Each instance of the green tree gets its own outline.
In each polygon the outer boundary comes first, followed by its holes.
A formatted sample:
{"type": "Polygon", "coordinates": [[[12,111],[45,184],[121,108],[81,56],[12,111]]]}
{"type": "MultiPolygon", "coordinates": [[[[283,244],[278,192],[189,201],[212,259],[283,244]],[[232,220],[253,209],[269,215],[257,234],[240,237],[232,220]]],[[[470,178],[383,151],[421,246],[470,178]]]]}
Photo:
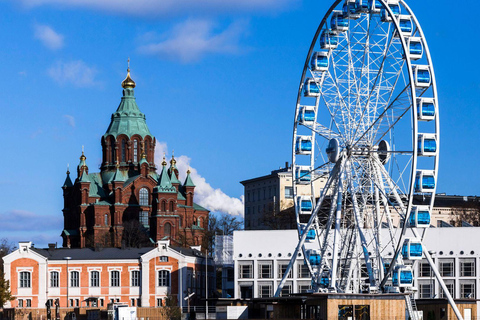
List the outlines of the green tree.
{"type": "Polygon", "coordinates": [[[164,301],[164,305],[162,308],[161,312],[164,318],[164,319],[175,320],[180,320],[181,318],[181,310],[179,306],[178,307],[177,299],[171,295],[167,295],[167,296],[164,301]]]}
{"type": "Polygon", "coordinates": [[[4,274],[3,263],[3,257],[12,252],[15,248],[14,244],[10,242],[5,237],[0,240],[0,308],[3,308],[6,302],[13,300],[15,298],[11,294],[9,281],[5,280],[4,274]]]}

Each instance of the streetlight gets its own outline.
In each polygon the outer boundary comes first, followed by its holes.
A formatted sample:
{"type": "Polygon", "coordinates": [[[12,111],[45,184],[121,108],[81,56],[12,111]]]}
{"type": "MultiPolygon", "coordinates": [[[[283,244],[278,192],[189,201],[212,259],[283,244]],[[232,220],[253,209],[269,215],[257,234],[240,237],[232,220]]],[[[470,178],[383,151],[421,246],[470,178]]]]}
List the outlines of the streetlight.
{"type": "Polygon", "coordinates": [[[66,287],[67,291],[66,296],[66,305],[68,308],[69,296],[69,279],[68,274],[69,276],[68,268],[69,260],[73,259],[69,256],[65,257],[62,259],[66,260],[67,267],[66,274],[66,283],[67,281],[66,287]]]}
{"type": "MultiPolygon", "coordinates": [[[[434,286],[433,273],[433,269],[431,265],[429,270],[430,272],[431,287],[430,298],[434,299],[434,286]]],[[[436,254],[436,251],[432,250],[428,251],[428,252],[432,258],[436,254]]],[[[433,264],[434,262],[434,260],[432,259],[433,264]]]]}

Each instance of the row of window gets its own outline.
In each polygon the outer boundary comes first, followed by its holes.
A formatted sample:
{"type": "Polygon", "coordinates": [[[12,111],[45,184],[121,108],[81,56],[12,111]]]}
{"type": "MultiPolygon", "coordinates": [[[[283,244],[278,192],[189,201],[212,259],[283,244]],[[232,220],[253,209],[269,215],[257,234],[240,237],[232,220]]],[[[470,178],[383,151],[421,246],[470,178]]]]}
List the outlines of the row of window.
{"type": "MultiPolygon", "coordinates": [[[[22,271],[19,275],[19,288],[31,288],[31,272],[27,271],[22,271]]],[[[167,270],[159,270],[157,279],[158,286],[170,286],[170,272],[167,270]]],[[[141,285],[141,270],[133,270],[130,274],[130,286],[137,287],[141,285]]],[[[110,287],[120,287],[121,285],[120,271],[114,270],[110,272],[110,287]]],[[[80,273],[77,271],[71,271],[69,274],[69,287],[80,287],[80,273]]],[[[90,287],[100,287],[100,271],[90,271],[90,287]]],[[[54,288],[60,286],[60,275],[58,271],[50,271],[50,287],[54,288]]]]}
{"type": "MultiPolygon", "coordinates": [[[[439,259],[438,269],[442,277],[455,277],[455,263],[454,259],[439,259]]],[[[460,268],[459,277],[475,277],[475,257],[470,259],[460,259],[460,268]]],[[[434,276],[430,266],[427,261],[422,261],[419,265],[419,277],[429,277],[434,276]]]]}
{"type": "MultiPolygon", "coordinates": [[[[273,265],[272,261],[263,261],[258,263],[258,279],[269,279],[273,278],[273,265]]],[[[248,262],[243,262],[239,264],[238,274],[240,279],[254,279],[253,260],[248,262]]],[[[297,265],[297,278],[310,278],[310,273],[307,265],[300,261],[297,265]]],[[[279,262],[277,270],[277,278],[282,278],[286,271],[288,266],[288,262],[279,262]]],[[[292,268],[286,277],[288,278],[292,278],[292,268]]]]}
{"type": "MultiPolygon", "coordinates": [[[[109,140],[110,144],[110,155],[109,159],[111,163],[115,163],[119,159],[122,162],[127,162],[127,155],[128,150],[127,143],[127,139],[121,139],[119,142],[119,149],[116,155],[115,140],[112,136],[109,140]],[[118,154],[118,158],[117,157],[118,154]]],[[[133,146],[132,150],[133,152],[131,160],[135,163],[139,162],[141,154],[141,144],[138,139],[133,139],[133,146]]],[[[145,140],[145,153],[148,154],[148,148],[149,142],[145,140]]]]}
{"type": "Polygon", "coordinates": [[[266,187],[260,188],[256,190],[248,191],[246,193],[246,201],[248,202],[253,201],[257,201],[271,199],[276,196],[277,192],[277,190],[276,186],[272,186],[274,187],[266,187]],[[267,189],[268,191],[268,196],[267,193],[267,189]]]}
{"type": "MultiPolygon", "coordinates": [[[[455,286],[455,280],[445,280],[445,284],[450,294],[453,298],[475,298],[475,281],[461,280],[459,284],[459,297],[456,297],[455,286]]],[[[433,281],[419,281],[418,287],[419,291],[419,298],[433,298],[437,296],[434,290],[434,285],[433,281]]],[[[446,298],[446,295],[443,289],[440,286],[440,298],[446,298]]]]}

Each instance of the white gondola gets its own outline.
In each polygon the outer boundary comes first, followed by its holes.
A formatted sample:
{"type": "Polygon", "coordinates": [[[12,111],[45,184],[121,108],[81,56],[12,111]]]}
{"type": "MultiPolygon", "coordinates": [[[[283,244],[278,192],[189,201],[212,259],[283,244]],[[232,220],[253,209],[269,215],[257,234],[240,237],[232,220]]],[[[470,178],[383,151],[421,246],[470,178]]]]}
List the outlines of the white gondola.
{"type": "Polygon", "coordinates": [[[356,0],[355,3],[355,8],[356,12],[365,13],[369,12],[369,0],[356,0]]]}
{"type": "Polygon", "coordinates": [[[312,151],[312,137],[310,136],[298,136],[296,140],[296,154],[303,155],[310,155],[312,151]]]}
{"type": "Polygon", "coordinates": [[[402,248],[402,255],[404,259],[411,260],[418,260],[422,259],[423,250],[421,241],[418,240],[413,238],[405,238],[402,248]]]}
{"type": "Polygon", "coordinates": [[[435,188],[435,175],[434,171],[430,170],[417,170],[416,175],[414,188],[415,192],[422,193],[434,192],[435,188]]]}
{"type": "Polygon", "coordinates": [[[298,209],[301,214],[305,214],[309,215],[311,214],[313,209],[313,205],[312,198],[309,196],[297,196],[296,203],[298,209]]]}
{"type": "MultiPolygon", "coordinates": [[[[308,242],[312,241],[316,239],[316,233],[315,229],[312,229],[312,228],[307,231],[306,240],[308,242]]],[[[306,229],[306,224],[300,224],[300,230],[302,235],[303,235],[306,229]]]]}
{"type": "MultiPolygon", "coordinates": [[[[410,37],[412,34],[413,29],[413,25],[412,21],[411,16],[407,15],[399,15],[398,19],[400,30],[400,34],[405,37],[410,37]]],[[[395,36],[399,37],[398,36],[398,32],[395,32],[395,36]]]]}
{"type": "Polygon", "coordinates": [[[370,12],[374,14],[376,13],[380,13],[383,7],[381,2],[378,0],[368,0],[369,4],[370,12]]]}
{"type": "Polygon", "coordinates": [[[332,16],[330,23],[331,29],[338,32],[342,32],[347,31],[349,26],[348,19],[344,16],[343,11],[333,11],[332,16]]]}
{"type": "Polygon", "coordinates": [[[392,281],[393,286],[400,287],[412,287],[413,283],[413,274],[412,270],[410,266],[398,265],[393,272],[392,281]]]}
{"type": "Polygon", "coordinates": [[[303,91],[304,89],[304,96],[307,97],[316,97],[320,96],[320,91],[319,87],[315,81],[315,80],[311,78],[307,78],[304,84],[303,91]]]}
{"type": "Polygon", "coordinates": [[[421,65],[415,65],[413,66],[415,85],[417,87],[429,87],[431,84],[432,80],[430,71],[429,66],[421,65]]]}
{"type": "Polygon", "coordinates": [[[346,0],[344,5],[343,8],[343,14],[345,18],[352,19],[356,19],[360,18],[361,14],[360,13],[356,11],[356,0],[346,0]]]}
{"type": "Polygon", "coordinates": [[[417,101],[417,116],[418,120],[425,121],[430,121],[435,119],[436,111],[436,107],[435,100],[432,98],[418,98],[417,101]]]}
{"type": "Polygon", "coordinates": [[[430,210],[428,206],[416,206],[412,207],[409,219],[409,225],[410,227],[421,228],[426,228],[430,227],[431,217],[431,215],[430,210]]]}
{"type": "Polygon", "coordinates": [[[307,258],[312,266],[316,266],[315,267],[320,265],[321,256],[319,251],[314,249],[309,249],[305,251],[306,255],[307,258]]]}
{"type": "Polygon", "coordinates": [[[321,33],[319,41],[321,49],[334,49],[337,47],[338,43],[338,36],[334,31],[330,30],[325,30],[321,33]]]}
{"type": "Polygon", "coordinates": [[[328,52],[322,51],[318,51],[320,52],[314,52],[311,59],[310,63],[310,67],[312,71],[327,71],[329,66],[329,56],[328,52]]]}
{"type": "Polygon", "coordinates": [[[301,106],[299,112],[297,120],[300,124],[307,125],[313,125],[315,121],[315,107],[311,106],[301,106]]]}
{"type": "Polygon", "coordinates": [[[423,46],[422,41],[420,37],[410,37],[407,39],[407,43],[409,55],[412,60],[417,60],[422,58],[423,54],[423,46]]]}
{"type": "MultiPolygon", "coordinates": [[[[387,3],[389,7],[393,13],[395,17],[398,17],[400,15],[401,11],[398,0],[388,0],[387,3]]],[[[381,20],[384,22],[391,22],[392,20],[392,18],[388,12],[385,8],[382,8],[381,11],[381,20]]]]}
{"type": "Polygon", "coordinates": [[[311,180],[311,174],[312,176],[311,170],[309,166],[297,166],[296,170],[295,171],[295,179],[297,184],[310,184],[311,180]]]}
{"type": "Polygon", "coordinates": [[[420,133],[418,136],[418,155],[421,156],[436,156],[437,154],[437,142],[436,135],[434,134],[424,134],[420,133]]]}

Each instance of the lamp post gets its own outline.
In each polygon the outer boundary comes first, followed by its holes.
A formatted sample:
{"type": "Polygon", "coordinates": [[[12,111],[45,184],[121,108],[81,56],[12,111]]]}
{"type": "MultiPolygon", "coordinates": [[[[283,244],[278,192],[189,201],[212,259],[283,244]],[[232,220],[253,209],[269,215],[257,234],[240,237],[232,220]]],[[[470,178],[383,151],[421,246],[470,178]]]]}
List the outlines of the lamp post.
{"type": "MultiPolygon", "coordinates": [[[[433,273],[433,269],[430,265],[429,273],[430,272],[431,287],[430,298],[434,299],[434,286],[433,273]]],[[[428,252],[433,259],[436,253],[436,251],[430,250],[428,252]]]]}
{"type": "Polygon", "coordinates": [[[69,274],[68,270],[69,260],[73,259],[69,256],[66,257],[62,258],[65,260],[66,260],[67,267],[66,274],[66,305],[68,308],[69,296],[69,274]]]}

